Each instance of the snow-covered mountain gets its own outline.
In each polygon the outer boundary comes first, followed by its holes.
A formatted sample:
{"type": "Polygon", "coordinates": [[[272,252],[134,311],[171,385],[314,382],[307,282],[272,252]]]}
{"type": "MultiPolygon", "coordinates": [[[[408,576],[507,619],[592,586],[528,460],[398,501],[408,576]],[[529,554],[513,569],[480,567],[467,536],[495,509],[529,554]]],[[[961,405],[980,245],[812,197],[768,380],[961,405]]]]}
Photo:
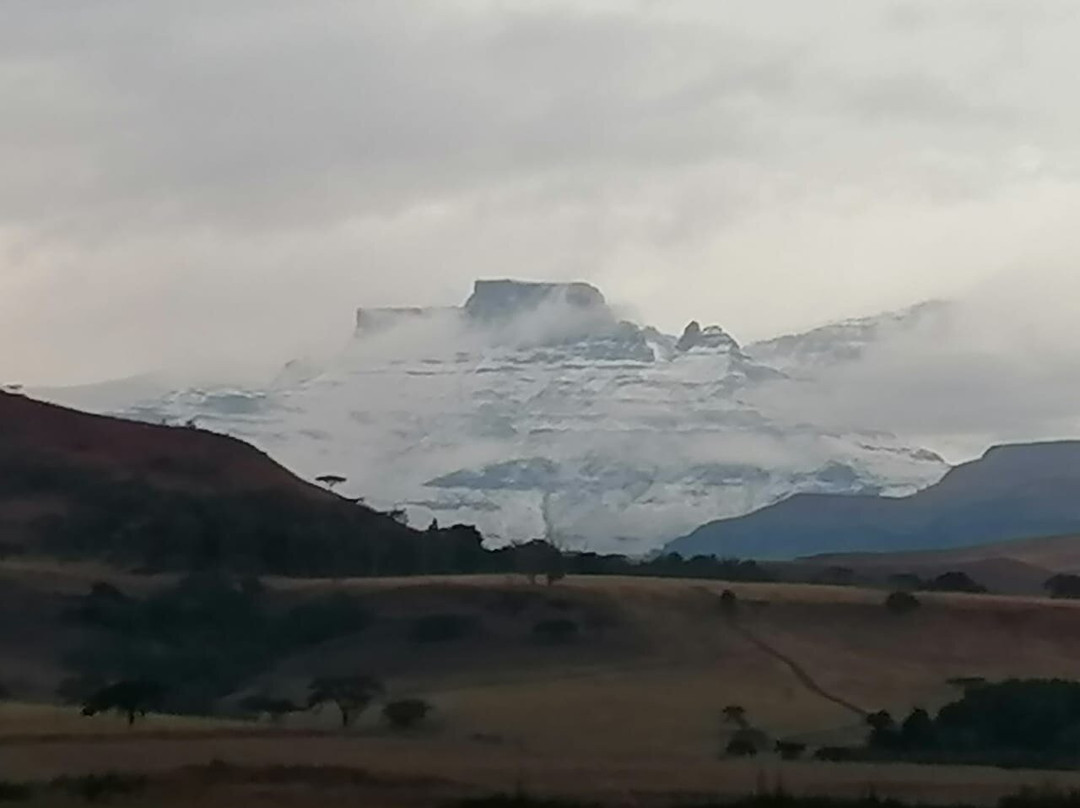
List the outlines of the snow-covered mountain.
{"type": "Polygon", "coordinates": [[[953,306],[950,302],[931,300],[897,311],[867,317],[855,318],[825,325],[805,332],[782,336],[750,344],[746,350],[754,359],[784,372],[795,379],[810,378],[828,367],[863,359],[867,349],[909,336],[916,332],[940,332],[948,327],[953,306]]]}
{"type": "Polygon", "coordinates": [[[805,353],[765,342],[746,352],[721,327],[690,324],[680,338],[618,319],[597,289],[586,284],[538,284],[515,281],[480,281],[464,307],[444,309],[360,309],[353,342],[328,364],[292,363],[266,388],[186,390],[126,403],[118,413],[150,421],[187,422],[247,439],[296,472],[311,478],[332,472],[348,478],[339,490],[379,507],[405,507],[414,523],[474,522],[494,543],[547,536],[569,545],[625,552],[647,552],[707,521],[749,512],[796,492],[906,494],[938,480],[948,468],[940,457],[887,434],[827,429],[770,413],[760,392],[784,386],[785,373],[799,372],[791,358],[805,353]],[[756,391],[754,406],[745,403],[748,391],[756,391]]]}

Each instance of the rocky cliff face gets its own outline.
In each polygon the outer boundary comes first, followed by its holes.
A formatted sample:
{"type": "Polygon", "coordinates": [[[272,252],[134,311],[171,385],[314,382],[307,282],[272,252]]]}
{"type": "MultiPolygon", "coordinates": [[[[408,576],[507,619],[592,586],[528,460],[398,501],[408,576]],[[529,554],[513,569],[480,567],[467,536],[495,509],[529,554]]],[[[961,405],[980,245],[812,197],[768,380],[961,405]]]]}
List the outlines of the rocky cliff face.
{"type": "Polygon", "coordinates": [[[720,326],[690,327],[681,339],[638,324],[618,321],[598,290],[585,284],[542,284],[480,281],[464,307],[446,310],[408,309],[362,315],[356,340],[330,365],[285,373],[267,390],[185,390],[128,405],[122,411],[131,417],[178,422],[195,417],[201,426],[245,438],[309,479],[331,472],[349,478],[338,490],[379,507],[404,506],[415,524],[472,522],[495,543],[549,535],[569,545],[645,553],[711,519],[745,513],[797,492],[905,494],[937,480],[948,468],[940,458],[886,434],[827,429],[772,413],[761,401],[782,373],[748,354],[720,326]]]}
{"type": "Polygon", "coordinates": [[[599,290],[587,283],[541,283],[506,279],[502,280],[480,280],[475,283],[473,292],[464,305],[464,312],[471,319],[487,323],[513,320],[547,306],[566,310],[564,314],[583,314],[596,315],[603,319],[614,320],[603,295],[599,290]]]}

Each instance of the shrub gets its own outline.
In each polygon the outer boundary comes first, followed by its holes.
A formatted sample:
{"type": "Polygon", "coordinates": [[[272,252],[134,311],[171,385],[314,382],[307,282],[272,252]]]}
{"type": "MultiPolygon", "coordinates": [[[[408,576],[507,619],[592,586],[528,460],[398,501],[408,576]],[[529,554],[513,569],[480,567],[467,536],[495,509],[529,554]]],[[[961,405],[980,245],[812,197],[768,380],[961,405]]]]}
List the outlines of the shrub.
{"type": "Polygon", "coordinates": [[[563,644],[575,640],[579,635],[579,626],[575,621],[565,618],[543,619],[534,625],[532,631],[534,637],[540,641],[553,644],[563,644]]]}
{"type": "Polygon", "coordinates": [[[394,729],[405,730],[412,729],[422,722],[432,710],[432,706],[427,701],[413,698],[393,701],[385,705],[382,712],[385,719],[394,729]]]}
{"type": "Polygon", "coordinates": [[[478,620],[472,616],[457,614],[431,614],[416,619],[412,624],[409,631],[409,636],[412,641],[420,643],[443,642],[462,639],[474,633],[478,627],[478,620]]]}
{"type": "Polygon", "coordinates": [[[901,615],[910,613],[918,609],[921,604],[917,598],[909,592],[897,591],[889,594],[885,601],[885,607],[893,614],[901,615]]]}

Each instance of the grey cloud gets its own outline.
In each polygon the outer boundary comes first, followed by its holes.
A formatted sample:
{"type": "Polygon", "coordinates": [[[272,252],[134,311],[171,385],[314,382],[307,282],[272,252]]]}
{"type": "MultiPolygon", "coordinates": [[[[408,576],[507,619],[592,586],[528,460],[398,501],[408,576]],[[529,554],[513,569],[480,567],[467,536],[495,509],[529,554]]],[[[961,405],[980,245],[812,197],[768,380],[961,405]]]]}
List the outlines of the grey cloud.
{"type": "MultiPolygon", "coordinates": [[[[1032,227],[1005,199],[1028,199],[1041,215],[1048,186],[1060,206],[1080,200],[1075,143],[1080,117],[1060,103],[1062,77],[1076,72],[1072,46],[1080,24],[1062,2],[953,4],[825,1],[813,7],[791,0],[758,3],[490,2],[486,0],[220,1],[107,0],[75,5],[57,0],[11,0],[0,21],[0,338],[19,347],[0,356],[0,374],[54,381],[224,356],[269,365],[343,337],[353,305],[458,303],[477,275],[592,280],[644,318],[674,330],[693,317],[721,320],[745,338],[957,290],[1000,266],[1002,251],[1022,259],[1032,227]],[[983,229],[989,242],[956,243],[983,229]]],[[[1080,256],[1076,244],[1062,237],[1060,255],[1080,256]]]]}

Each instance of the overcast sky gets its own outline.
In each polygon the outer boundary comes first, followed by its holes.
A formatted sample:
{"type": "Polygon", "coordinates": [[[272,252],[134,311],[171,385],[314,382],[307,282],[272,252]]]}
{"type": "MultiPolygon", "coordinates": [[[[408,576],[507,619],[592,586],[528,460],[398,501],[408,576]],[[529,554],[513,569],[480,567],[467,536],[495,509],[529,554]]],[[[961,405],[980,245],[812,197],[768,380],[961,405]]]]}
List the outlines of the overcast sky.
{"type": "Polygon", "coordinates": [[[0,382],[73,383],[149,369],[278,362],[346,338],[355,305],[459,304],[476,276],[591,280],[640,319],[675,331],[691,318],[720,323],[744,340],[934,297],[962,295],[976,285],[1052,265],[1063,286],[1045,290],[1060,300],[1080,263],[1080,106],[1076,101],[1080,8],[1075,0],[746,0],[566,0],[184,0],[5,0],[0,5],[0,382]]]}

